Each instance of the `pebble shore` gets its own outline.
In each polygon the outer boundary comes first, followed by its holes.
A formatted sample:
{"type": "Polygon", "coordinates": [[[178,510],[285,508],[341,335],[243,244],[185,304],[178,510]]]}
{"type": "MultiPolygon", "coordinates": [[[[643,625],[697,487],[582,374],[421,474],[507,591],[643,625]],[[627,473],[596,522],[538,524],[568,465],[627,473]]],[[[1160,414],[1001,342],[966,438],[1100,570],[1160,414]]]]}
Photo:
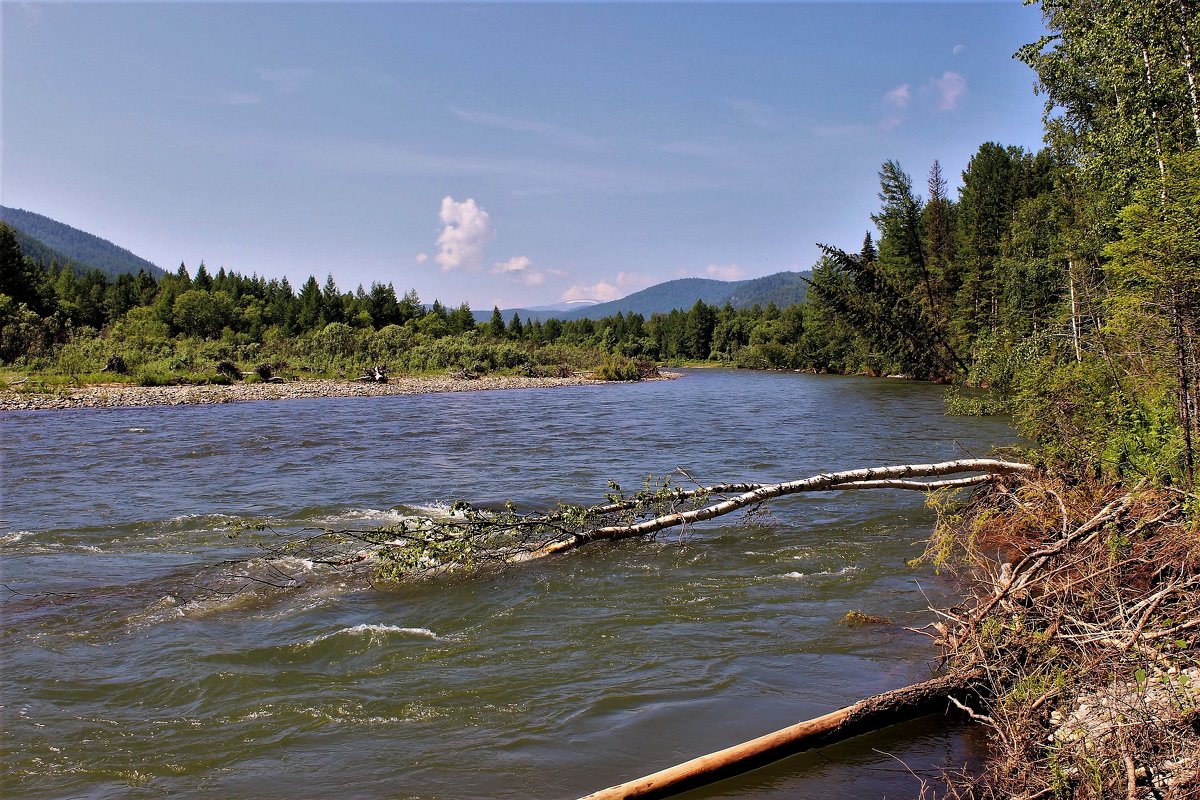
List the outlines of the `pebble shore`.
{"type": "MultiPolygon", "coordinates": [[[[142,387],[123,384],[86,386],[77,388],[66,388],[54,393],[36,393],[8,390],[0,391],[0,411],[165,406],[338,397],[372,397],[396,395],[572,386],[605,383],[579,376],[564,378],[531,378],[512,376],[485,376],[475,379],[459,379],[448,376],[395,377],[385,384],[367,383],[339,380],[307,380],[273,383],[191,386],[142,387]]],[[[664,373],[664,377],[677,377],[664,373]]]]}

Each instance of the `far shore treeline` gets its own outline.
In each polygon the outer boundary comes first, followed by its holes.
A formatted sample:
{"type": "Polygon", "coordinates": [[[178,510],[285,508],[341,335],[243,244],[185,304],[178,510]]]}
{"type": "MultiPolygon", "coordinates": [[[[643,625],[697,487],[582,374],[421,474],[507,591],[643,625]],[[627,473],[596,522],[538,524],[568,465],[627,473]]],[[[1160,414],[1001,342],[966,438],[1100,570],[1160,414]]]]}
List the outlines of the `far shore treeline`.
{"type": "Polygon", "coordinates": [[[86,274],[24,256],[10,228],[0,226],[0,361],[43,379],[92,380],[117,355],[134,383],[220,380],[213,364],[225,360],[247,368],[265,361],[299,374],[349,377],[378,362],[397,372],[589,370],[601,363],[612,377],[637,376],[631,360],[712,362],[742,367],[907,376],[989,389],[987,394],[952,390],[952,405],[969,411],[1007,410],[1045,455],[1097,473],[1192,482],[1200,433],[1197,388],[1200,382],[1200,102],[1186,27],[1124,11],[1125,1],[1098,15],[1074,4],[1043,4],[1049,36],[1016,54],[1036,72],[1046,101],[1046,148],[1035,152],[987,141],[975,151],[954,198],[936,161],[919,184],[894,160],[880,168],[880,205],[863,243],[829,248],[813,269],[807,301],[785,308],[696,305],[657,315],[621,314],[593,321],[505,319],[498,310],[482,324],[465,304],[451,309],[379,283],[350,292],[312,276],[296,291],[287,281],[198,266],[162,276],[86,274]]]}

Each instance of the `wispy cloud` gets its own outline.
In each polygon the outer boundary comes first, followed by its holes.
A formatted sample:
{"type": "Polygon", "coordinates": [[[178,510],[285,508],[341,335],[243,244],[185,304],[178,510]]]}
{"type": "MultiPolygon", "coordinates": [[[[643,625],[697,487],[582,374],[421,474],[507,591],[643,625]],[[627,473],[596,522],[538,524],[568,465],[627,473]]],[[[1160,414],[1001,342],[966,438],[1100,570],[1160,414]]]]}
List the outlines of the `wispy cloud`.
{"type": "Polygon", "coordinates": [[[890,90],[883,96],[882,103],[884,110],[884,114],[879,123],[879,127],[884,131],[891,131],[900,126],[906,120],[906,112],[911,102],[912,97],[910,83],[905,83],[890,90]]]}
{"type": "Polygon", "coordinates": [[[495,263],[490,270],[492,274],[502,275],[510,280],[521,283],[527,286],[539,286],[545,283],[548,277],[563,277],[564,273],[559,270],[549,269],[540,269],[535,267],[531,259],[525,256],[517,256],[502,262],[495,263]]]}
{"type": "Polygon", "coordinates": [[[245,106],[256,105],[262,102],[262,96],[254,94],[237,92],[230,92],[215,96],[214,101],[222,104],[234,106],[245,106]]]}
{"type": "Polygon", "coordinates": [[[286,95],[298,93],[312,82],[317,75],[313,70],[305,68],[259,68],[258,77],[269,86],[275,94],[286,95]]]}
{"type": "Polygon", "coordinates": [[[706,267],[705,272],[711,277],[725,281],[732,281],[741,280],[745,274],[745,270],[738,265],[734,264],[722,265],[713,264],[706,267]]]}
{"type": "Polygon", "coordinates": [[[907,108],[911,101],[911,97],[910,84],[906,83],[893,88],[884,95],[883,102],[885,106],[902,110],[907,108]]]}
{"type": "Polygon", "coordinates": [[[904,123],[911,111],[928,111],[931,97],[934,109],[938,112],[950,111],[956,108],[967,92],[967,82],[963,76],[953,71],[946,71],[939,77],[929,78],[924,84],[919,84],[916,94],[921,100],[917,107],[913,106],[914,94],[912,84],[905,83],[895,87],[884,94],[881,103],[883,114],[879,122],[879,128],[884,131],[894,130],[904,123]]]}
{"type": "Polygon", "coordinates": [[[816,124],[810,125],[806,128],[812,135],[824,139],[844,139],[850,137],[857,137],[874,130],[869,124],[849,123],[845,124],[816,124]]]}
{"type": "Polygon", "coordinates": [[[569,302],[580,300],[590,300],[604,302],[618,299],[640,289],[653,285],[654,279],[647,276],[634,273],[619,272],[613,281],[602,280],[592,284],[579,284],[571,286],[562,294],[562,301],[569,302]]]}
{"type": "Polygon", "coordinates": [[[683,156],[707,158],[727,158],[739,155],[739,151],[735,148],[730,146],[687,141],[678,141],[660,145],[657,149],[661,152],[683,156]]]}
{"type": "Polygon", "coordinates": [[[535,135],[562,146],[581,149],[597,149],[602,143],[597,138],[549,123],[469,110],[449,105],[448,110],[459,119],[470,124],[535,135]]]}
{"type": "Polygon", "coordinates": [[[777,111],[768,105],[744,99],[727,99],[725,104],[738,115],[744,123],[750,126],[766,130],[776,131],[781,130],[785,127],[777,111]]]}
{"type": "Polygon", "coordinates": [[[723,184],[705,172],[637,169],[627,166],[590,163],[567,158],[539,157],[528,158],[484,156],[466,152],[440,152],[396,142],[344,137],[315,137],[301,131],[270,135],[229,131],[224,129],[189,125],[171,127],[171,134],[180,143],[212,152],[234,154],[255,153],[263,158],[344,175],[387,176],[419,176],[508,179],[513,195],[542,195],[566,192],[589,191],[620,196],[636,196],[711,189],[723,184]]]}
{"type": "Polygon", "coordinates": [[[262,68],[256,71],[260,84],[252,88],[262,90],[265,83],[265,91],[232,91],[195,95],[179,95],[179,99],[239,107],[261,105],[269,96],[283,96],[298,93],[316,78],[316,74],[313,70],[294,68],[272,69],[262,68]]]}
{"type": "Polygon", "coordinates": [[[32,27],[36,25],[40,22],[44,10],[41,3],[27,2],[21,2],[13,4],[20,11],[23,20],[27,26],[32,27]]]}
{"type": "Polygon", "coordinates": [[[955,109],[967,91],[967,82],[963,76],[955,72],[947,71],[939,78],[930,78],[930,85],[934,90],[938,98],[937,111],[946,111],[955,109]]]}
{"type": "Polygon", "coordinates": [[[952,49],[952,54],[955,56],[961,55],[966,49],[966,46],[963,44],[956,44],[952,49]]]}
{"type": "Polygon", "coordinates": [[[447,195],[441,202],[440,219],[444,226],[437,240],[437,253],[434,259],[445,273],[459,268],[474,272],[482,266],[486,245],[494,236],[494,228],[487,212],[476,204],[472,197],[460,202],[447,195]]]}

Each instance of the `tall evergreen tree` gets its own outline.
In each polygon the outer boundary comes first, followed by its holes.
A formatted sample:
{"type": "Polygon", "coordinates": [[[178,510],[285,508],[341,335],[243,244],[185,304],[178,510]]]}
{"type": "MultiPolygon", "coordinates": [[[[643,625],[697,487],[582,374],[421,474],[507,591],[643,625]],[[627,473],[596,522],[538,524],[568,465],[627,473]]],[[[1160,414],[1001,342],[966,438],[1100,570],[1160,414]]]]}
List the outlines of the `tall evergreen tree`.
{"type": "Polygon", "coordinates": [[[497,305],[493,309],[488,326],[488,331],[493,337],[500,338],[505,336],[506,329],[503,317],[497,305]]]}

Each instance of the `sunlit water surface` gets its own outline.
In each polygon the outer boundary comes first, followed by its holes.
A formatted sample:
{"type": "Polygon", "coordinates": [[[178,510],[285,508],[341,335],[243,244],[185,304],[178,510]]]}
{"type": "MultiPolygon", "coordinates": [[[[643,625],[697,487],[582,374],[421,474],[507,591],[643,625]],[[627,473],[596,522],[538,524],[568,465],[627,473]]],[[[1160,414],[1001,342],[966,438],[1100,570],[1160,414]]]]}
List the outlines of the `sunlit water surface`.
{"type": "MultiPolygon", "coordinates": [[[[289,565],[303,587],[195,598],[226,560],[252,557],[254,536],[296,537],[321,527],[366,527],[395,521],[411,507],[438,507],[463,497],[483,506],[510,499],[523,508],[601,500],[610,478],[629,488],[682,467],[700,482],[789,480],[828,470],[979,455],[1013,437],[1003,421],[944,417],[940,387],[886,380],[705,370],[668,382],[540,390],[202,406],[3,414],[3,508],[0,514],[0,715],[0,794],[16,798],[289,798],[571,798],[929,676],[934,655],[926,639],[903,628],[931,621],[927,606],[952,590],[929,572],[909,567],[933,521],[918,495],[893,491],[815,495],[775,501],[763,518],[727,517],[652,540],[598,546],[494,574],[375,589],[318,566],[289,565]],[[894,626],[849,628],[837,622],[851,608],[892,618],[894,626]],[[234,526],[263,520],[271,531],[230,537],[234,526]]],[[[937,719],[925,719],[773,765],[687,797],[913,797],[923,776],[971,757],[970,742],[937,719]]]]}

